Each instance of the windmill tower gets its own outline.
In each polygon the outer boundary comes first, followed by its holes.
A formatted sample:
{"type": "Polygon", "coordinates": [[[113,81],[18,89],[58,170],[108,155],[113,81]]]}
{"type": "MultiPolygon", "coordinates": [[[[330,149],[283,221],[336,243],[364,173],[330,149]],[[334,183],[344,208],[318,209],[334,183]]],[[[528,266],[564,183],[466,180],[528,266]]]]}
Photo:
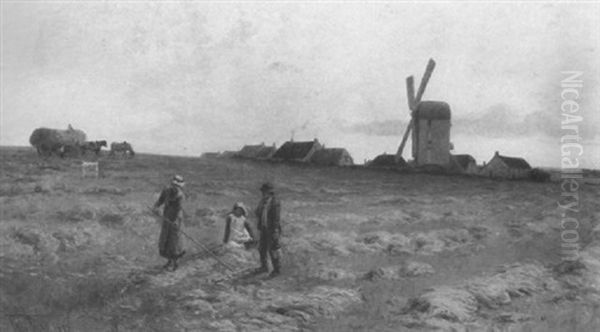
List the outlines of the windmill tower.
{"type": "Polygon", "coordinates": [[[416,166],[429,165],[438,165],[444,167],[448,165],[450,161],[450,128],[451,112],[448,104],[440,101],[420,101],[423,95],[428,82],[435,67],[435,61],[430,58],[416,95],[414,93],[414,77],[410,76],[406,78],[408,104],[411,114],[411,118],[404,134],[400,145],[396,154],[396,161],[400,160],[408,137],[412,130],[412,156],[416,166]]]}

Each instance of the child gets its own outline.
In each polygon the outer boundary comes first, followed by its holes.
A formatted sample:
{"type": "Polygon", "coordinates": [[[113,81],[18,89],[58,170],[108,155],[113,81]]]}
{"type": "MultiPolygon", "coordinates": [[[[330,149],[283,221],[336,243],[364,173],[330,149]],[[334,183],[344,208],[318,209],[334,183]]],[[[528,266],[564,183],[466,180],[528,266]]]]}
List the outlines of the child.
{"type": "Polygon", "coordinates": [[[247,210],[244,204],[240,202],[234,204],[232,211],[227,215],[226,220],[225,232],[223,242],[227,246],[238,248],[248,248],[254,241],[252,235],[251,237],[252,231],[248,222],[246,219],[247,214],[247,210]]]}

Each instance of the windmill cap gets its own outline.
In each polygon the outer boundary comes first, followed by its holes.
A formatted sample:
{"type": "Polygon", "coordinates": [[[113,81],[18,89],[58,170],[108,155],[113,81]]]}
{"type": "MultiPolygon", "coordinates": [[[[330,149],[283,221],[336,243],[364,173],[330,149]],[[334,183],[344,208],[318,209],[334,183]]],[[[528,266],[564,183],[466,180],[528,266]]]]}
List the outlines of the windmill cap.
{"type": "Polygon", "coordinates": [[[450,120],[451,116],[450,106],[446,102],[440,101],[422,101],[417,105],[415,114],[417,118],[422,119],[450,120]]]}

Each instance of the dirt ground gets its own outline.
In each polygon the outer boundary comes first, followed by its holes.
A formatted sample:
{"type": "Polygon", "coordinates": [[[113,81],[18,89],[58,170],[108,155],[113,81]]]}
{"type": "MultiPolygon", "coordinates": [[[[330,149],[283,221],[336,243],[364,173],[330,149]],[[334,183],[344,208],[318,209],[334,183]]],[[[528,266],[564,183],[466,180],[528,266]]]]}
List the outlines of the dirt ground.
{"type": "Polygon", "coordinates": [[[494,180],[456,176],[407,173],[356,168],[313,167],[238,160],[156,156],[140,154],[132,158],[100,156],[100,178],[82,177],[79,159],[38,158],[31,148],[0,148],[0,331],[369,331],[600,331],[600,185],[582,185],[579,189],[578,229],[581,258],[574,263],[561,263],[561,184],[494,180]],[[160,270],[165,261],[158,254],[159,221],[147,211],[175,172],[186,177],[185,233],[207,248],[214,248],[221,242],[225,215],[237,200],[254,207],[260,198],[259,185],[266,180],[273,181],[282,203],[283,235],[283,274],[275,279],[243,273],[257,266],[258,254],[254,251],[214,249],[209,254],[188,239],[186,256],[176,273],[160,270]],[[213,254],[240,272],[235,274],[216,262],[213,254]]]}

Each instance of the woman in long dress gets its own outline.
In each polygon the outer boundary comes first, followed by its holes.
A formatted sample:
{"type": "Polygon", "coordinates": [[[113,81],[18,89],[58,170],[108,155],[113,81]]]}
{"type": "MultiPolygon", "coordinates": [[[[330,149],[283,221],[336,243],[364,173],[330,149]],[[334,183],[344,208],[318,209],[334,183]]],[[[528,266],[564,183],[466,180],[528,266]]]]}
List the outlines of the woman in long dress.
{"type": "Polygon", "coordinates": [[[185,253],[183,246],[182,236],[180,232],[183,221],[183,213],[182,204],[185,198],[183,187],[185,183],[182,176],[176,174],[172,180],[170,186],[162,190],[158,200],[154,205],[154,211],[158,212],[159,206],[164,205],[161,231],[159,238],[159,255],[169,260],[163,268],[173,271],[177,269],[177,260],[182,257],[185,253]]]}

